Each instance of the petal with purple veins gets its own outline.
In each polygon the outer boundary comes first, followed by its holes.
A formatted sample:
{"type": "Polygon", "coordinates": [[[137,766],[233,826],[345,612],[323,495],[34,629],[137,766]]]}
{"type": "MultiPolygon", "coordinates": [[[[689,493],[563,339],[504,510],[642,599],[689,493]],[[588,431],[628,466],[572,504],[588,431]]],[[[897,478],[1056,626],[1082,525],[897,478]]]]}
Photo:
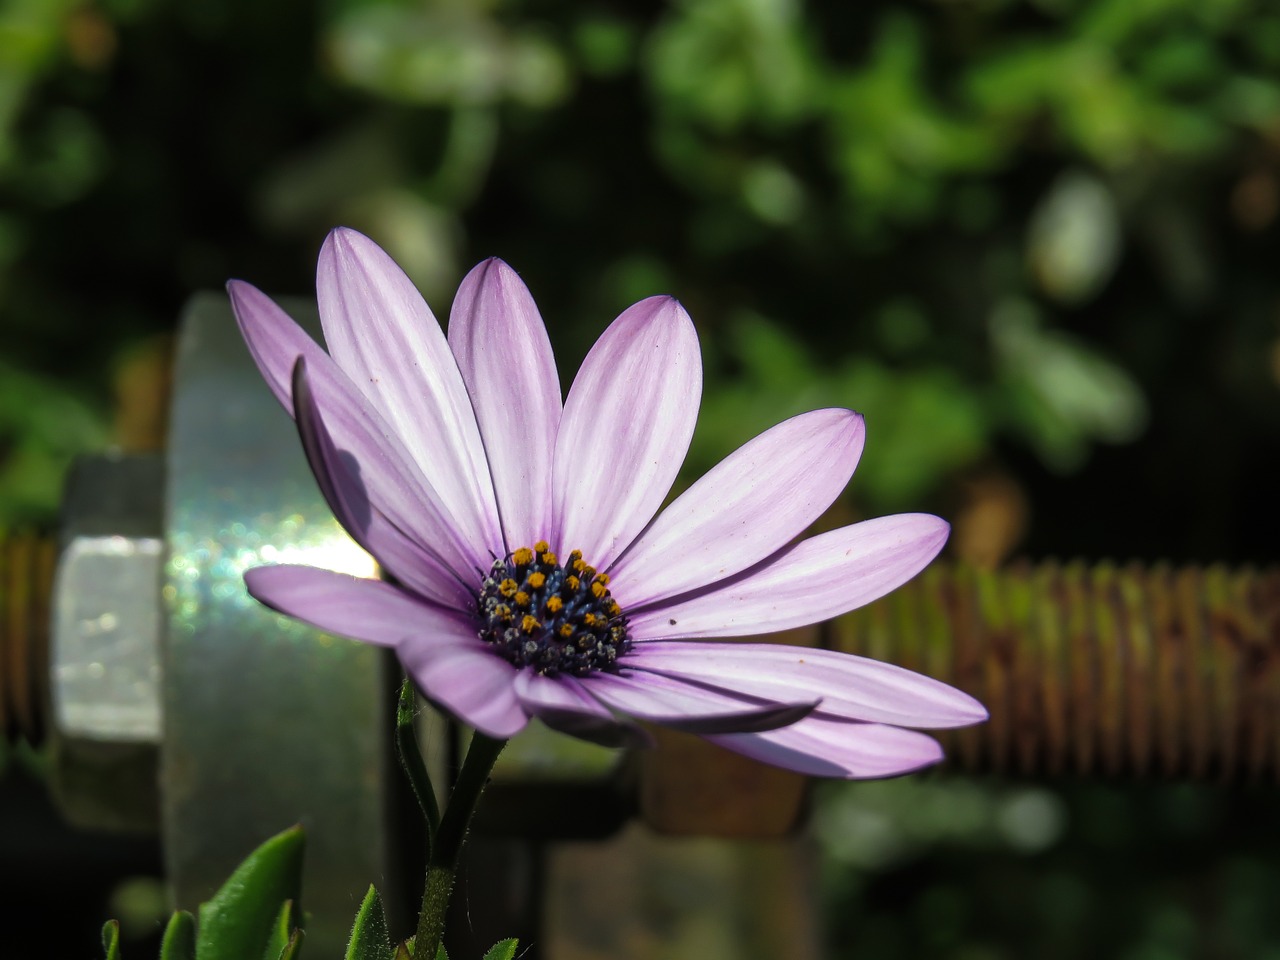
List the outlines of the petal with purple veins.
{"type": "Polygon", "coordinates": [[[582,689],[580,682],[572,676],[548,677],[526,667],[518,673],[515,683],[515,691],[525,710],[553,729],[609,747],[631,747],[648,746],[652,742],[648,734],[631,722],[618,718],[582,689]]]}
{"type": "Polygon", "coordinates": [[[582,688],[611,709],[636,718],[676,729],[700,734],[711,733],[767,730],[794,723],[811,712],[817,705],[817,700],[782,702],[761,702],[655,675],[597,672],[581,679],[582,688]]]}
{"type": "Polygon", "coordinates": [[[955,728],[987,720],[987,710],[972,697],[940,681],[891,664],[833,651],[776,644],[752,643],[655,641],[635,644],[623,661],[628,669],[656,673],[757,698],[794,701],[821,698],[820,714],[854,720],[919,728],[955,728]]]}
{"type": "Polygon", "coordinates": [[[474,607],[474,593],[469,591],[441,558],[405,535],[370,504],[364,484],[353,473],[353,464],[346,462],[334,445],[316,403],[306,372],[306,361],[300,356],[295,366],[293,381],[293,402],[298,430],[306,456],[323,496],[339,522],[359,545],[375,557],[388,573],[419,596],[460,611],[468,611],[474,607]]]}
{"type": "Polygon", "coordinates": [[[918,732],[885,725],[861,723],[814,714],[791,726],[768,732],[707,736],[708,740],[756,760],[806,775],[848,779],[869,779],[895,776],[916,771],[943,759],[942,747],[933,738],[918,732]]]}
{"type": "Polygon", "coordinates": [[[664,509],[609,571],[616,582],[613,593],[626,609],[720,582],[763,560],[797,537],[826,510],[849,482],[861,454],[865,432],[862,417],[845,409],[823,409],[796,416],[766,431],[731,454],[664,509]]]}
{"type": "Polygon", "coordinates": [[[466,638],[475,643],[476,629],[473,620],[458,613],[429,604],[388,583],[301,565],[264,565],[246,571],[244,579],[250,595],[272,609],[325,631],[384,646],[395,646],[408,634],[426,634],[441,643],[459,642],[466,638]]]}
{"type": "MultiPolygon", "coordinates": [[[[519,732],[527,724],[528,716],[515,694],[516,668],[488,650],[478,641],[473,628],[469,643],[454,642],[442,643],[440,637],[421,629],[398,644],[397,653],[404,668],[422,693],[466,724],[495,739],[506,739],[519,732]]],[[[461,639],[460,632],[449,639],[461,639]]]]}
{"type": "Polygon", "coordinates": [[[901,514],[869,520],[807,539],[784,550],[758,566],[710,588],[657,603],[639,611],[628,610],[630,636],[637,641],[672,639],[747,636],[784,630],[825,620],[875,600],[912,578],[934,558],[944,545],[949,526],[937,517],[921,514],[901,514]]]}
{"type": "Polygon", "coordinates": [[[359,472],[372,507],[417,543],[431,546],[459,576],[469,577],[489,566],[488,553],[462,541],[436,493],[384,419],[330,357],[276,304],[248,283],[233,280],[227,285],[235,314],[251,354],[269,387],[292,417],[292,373],[299,356],[306,360],[309,382],[335,447],[359,472]]]}
{"type": "Polygon", "coordinates": [[[450,314],[448,339],[474,408],[494,485],[508,552],[550,536],[552,458],[562,409],[559,380],[552,348],[537,307],[519,276],[502,261],[492,257],[474,268],[461,283],[450,314]]]}
{"type": "Polygon", "coordinates": [[[553,491],[558,547],[563,553],[577,548],[596,569],[605,569],[648,523],[668,493],[687,452],[701,397],[702,367],[697,337],[688,314],[670,297],[652,297],[629,307],[611,324],[588,353],[566,399],[554,456],[553,491]]]}
{"type": "Polygon", "coordinates": [[[441,328],[414,285],[394,261],[372,241],[354,230],[342,228],[330,232],[322,248],[317,269],[317,298],[326,341],[333,358],[394,429],[466,539],[486,555],[504,553],[490,473],[475,416],[464,382],[441,328]]]}

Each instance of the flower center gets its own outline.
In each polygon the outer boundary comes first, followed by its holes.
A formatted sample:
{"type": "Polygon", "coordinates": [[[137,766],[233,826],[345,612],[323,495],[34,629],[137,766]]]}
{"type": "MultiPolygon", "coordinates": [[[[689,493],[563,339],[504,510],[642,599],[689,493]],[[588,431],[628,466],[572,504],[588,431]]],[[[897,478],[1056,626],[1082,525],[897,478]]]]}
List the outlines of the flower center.
{"type": "Polygon", "coordinates": [[[481,623],[480,638],[496,647],[507,660],[519,667],[532,666],[537,672],[552,676],[562,673],[581,676],[610,666],[630,648],[626,618],[608,590],[609,577],[586,564],[580,551],[572,550],[563,566],[545,541],[538,541],[532,549],[523,546],[504,559],[496,560],[482,586],[477,603],[481,623]]]}

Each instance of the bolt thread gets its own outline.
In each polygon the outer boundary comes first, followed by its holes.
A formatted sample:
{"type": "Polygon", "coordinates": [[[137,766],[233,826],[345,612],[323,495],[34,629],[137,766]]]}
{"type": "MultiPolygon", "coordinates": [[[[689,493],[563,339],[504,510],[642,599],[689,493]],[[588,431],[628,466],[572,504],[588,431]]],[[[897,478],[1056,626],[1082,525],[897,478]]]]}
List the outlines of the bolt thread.
{"type": "Polygon", "coordinates": [[[28,533],[0,534],[0,731],[8,743],[23,739],[35,746],[43,740],[46,728],[48,679],[50,603],[57,548],[53,539],[28,533]]]}
{"type": "Polygon", "coordinates": [[[835,649],[880,658],[943,679],[979,698],[991,711],[989,723],[945,735],[949,754],[965,769],[1037,775],[1096,774],[1104,776],[1187,777],[1197,779],[1280,778],[1280,569],[1240,569],[1045,562],[991,571],[938,564],[883,600],[835,620],[829,637],[835,649]]]}

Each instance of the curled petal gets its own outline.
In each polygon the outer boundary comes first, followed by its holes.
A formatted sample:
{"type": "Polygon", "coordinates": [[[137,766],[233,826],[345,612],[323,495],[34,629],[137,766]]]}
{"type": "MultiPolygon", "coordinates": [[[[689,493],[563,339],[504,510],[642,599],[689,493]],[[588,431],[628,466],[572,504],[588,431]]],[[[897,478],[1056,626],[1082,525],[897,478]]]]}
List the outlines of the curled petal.
{"type": "Polygon", "coordinates": [[[615,594],[626,609],[720,582],[766,558],[797,537],[830,506],[851,478],[862,450],[865,431],[862,417],[848,410],[823,409],[796,416],[755,437],[702,477],[663,511],[609,571],[617,583],[615,594]]]}
{"type": "Polygon", "coordinates": [[[398,644],[397,653],[404,668],[422,693],[466,724],[495,739],[506,739],[523,729],[529,718],[516,696],[514,686],[517,670],[511,664],[490,652],[477,641],[475,629],[472,625],[469,631],[461,627],[446,637],[421,629],[398,644]]]}
{"type": "Polygon", "coordinates": [[[751,643],[656,641],[636,644],[625,658],[628,669],[655,672],[678,679],[762,699],[798,701],[821,698],[821,715],[868,722],[920,728],[955,728],[987,720],[987,710],[972,697],[940,681],[891,664],[833,651],[775,644],[751,643]]]}
{"type": "Polygon", "coordinates": [[[814,714],[791,726],[768,732],[708,736],[711,741],[756,760],[806,775],[848,779],[869,779],[895,776],[915,771],[938,762],[944,757],[940,745],[926,734],[890,726],[862,723],[814,714]]]}
{"type": "Polygon", "coordinates": [[[325,338],[334,359],[366,397],[384,415],[439,496],[446,512],[482,557],[504,553],[490,475],[473,409],[460,373],[440,327],[414,285],[394,261],[371,240],[353,230],[342,228],[330,232],[321,251],[317,272],[317,296],[325,338]]]}
{"type": "Polygon", "coordinates": [[[653,517],[672,485],[689,447],[700,399],[702,374],[698,341],[691,321],[679,303],[668,297],[653,297],[631,306],[614,321],[589,352],[568,394],[555,449],[553,489],[559,550],[579,549],[597,569],[606,569],[653,517]]]}
{"type": "Polygon", "coordinates": [[[616,674],[597,672],[581,679],[582,688],[610,708],[636,718],[692,733],[710,733],[767,730],[794,723],[814,710],[818,701],[780,703],[776,702],[755,702],[723,692],[684,683],[654,674],[616,674]]]}
{"type": "Polygon", "coordinates": [[[651,745],[652,740],[641,728],[612,714],[583,690],[576,678],[569,676],[550,678],[526,668],[518,673],[515,683],[516,694],[525,710],[553,729],[609,747],[638,747],[651,745]]]}
{"type": "Polygon", "coordinates": [[[305,359],[309,384],[325,416],[325,425],[335,446],[360,470],[359,480],[364,484],[371,506],[419,545],[428,545],[460,576],[473,577],[477,569],[488,569],[489,554],[461,540],[439,498],[388,424],[331,358],[296,323],[265,295],[247,283],[232,281],[227,285],[235,314],[251,354],[270,389],[292,417],[292,373],[299,356],[305,359]]]}
{"type": "Polygon", "coordinates": [[[447,565],[435,553],[409,539],[370,504],[365,486],[359,478],[358,465],[338,451],[319,411],[307,377],[305,358],[299,357],[295,366],[293,380],[293,401],[297,426],[305,453],[323,496],[339,522],[359,545],[371,554],[402,584],[418,595],[447,607],[465,611],[474,605],[474,599],[447,565]]]}
{"type": "Polygon", "coordinates": [[[472,401],[493,480],[508,552],[550,536],[552,455],[561,414],[560,385],[552,348],[537,307],[519,276],[502,261],[492,257],[474,268],[461,283],[450,314],[448,340],[472,401]]]}
{"type": "Polygon", "coordinates": [[[361,578],[313,567],[294,565],[268,565],[247,570],[244,577],[250,595],[272,609],[326,631],[383,646],[395,646],[407,634],[425,633],[448,640],[464,635],[475,641],[475,629],[463,615],[424,602],[405,591],[385,582],[361,578]]]}
{"type": "Polygon", "coordinates": [[[937,555],[944,543],[950,526],[934,516],[919,514],[903,514],[869,520],[807,539],[782,551],[760,565],[712,587],[628,613],[632,638],[642,640],[747,636],[778,631],[822,621],[873,601],[915,576],[937,555]]]}

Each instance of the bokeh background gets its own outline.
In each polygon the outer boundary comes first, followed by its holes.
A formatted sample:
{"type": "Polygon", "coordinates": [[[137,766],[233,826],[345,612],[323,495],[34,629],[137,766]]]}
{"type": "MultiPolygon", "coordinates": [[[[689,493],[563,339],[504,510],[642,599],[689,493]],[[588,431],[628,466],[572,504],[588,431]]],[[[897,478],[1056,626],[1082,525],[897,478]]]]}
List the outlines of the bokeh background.
{"type": "MultiPolygon", "coordinates": [[[[851,406],[867,415],[868,449],[841,509],[849,516],[932,509],[956,523],[950,556],[983,566],[1025,557],[1268,564],[1277,561],[1276,465],[1280,454],[1280,8],[1246,0],[688,0],[666,3],[427,0],[0,0],[0,531],[51,525],[69,457],[120,440],[118,413],[148,382],[136,361],[165,341],[187,296],[240,276],[276,293],[310,293],[319,241],[339,222],[370,233],[409,271],[441,317],[463,272],[486,255],[506,258],[531,286],[568,373],[606,322],[638,297],[671,292],[688,307],[701,333],[708,382],[689,475],[788,414],[821,405],[851,406]]],[[[1272,786],[965,781],[940,777],[821,790],[817,812],[831,957],[1280,958],[1280,854],[1272,786]]],[[[51,853],[42,859],[30,824],[5,816],[3,889],[45,889],[9,864],[63,863],[78,842],[41,819],[51,853]]],[[[110,884],[64,882],[64,906],[97,927],[110,884]]],[[[101,858],[145,875],[153,855],[136,845],[101,858]]],[[[8,754],[1,796],[40,765],[8,754]]]]}

